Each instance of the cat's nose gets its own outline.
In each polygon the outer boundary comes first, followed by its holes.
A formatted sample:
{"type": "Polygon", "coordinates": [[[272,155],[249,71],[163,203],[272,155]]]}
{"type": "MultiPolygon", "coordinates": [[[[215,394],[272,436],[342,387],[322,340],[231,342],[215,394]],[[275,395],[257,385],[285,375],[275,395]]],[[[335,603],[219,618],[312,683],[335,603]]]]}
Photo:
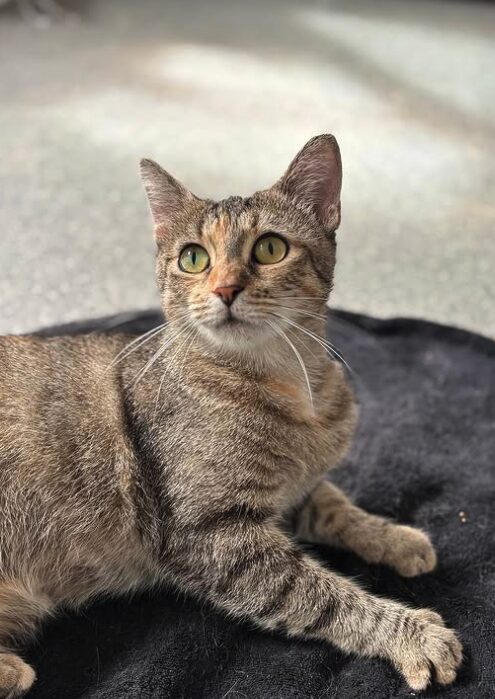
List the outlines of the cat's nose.
{"type": "Polygon", "coordinates": [[[213,293],[220,297],[223,302],[228,306],[231,306],[235,299],[240,293],[244,288],[244,287],[233,285],[218,287],[213,290],[213,293]]]}

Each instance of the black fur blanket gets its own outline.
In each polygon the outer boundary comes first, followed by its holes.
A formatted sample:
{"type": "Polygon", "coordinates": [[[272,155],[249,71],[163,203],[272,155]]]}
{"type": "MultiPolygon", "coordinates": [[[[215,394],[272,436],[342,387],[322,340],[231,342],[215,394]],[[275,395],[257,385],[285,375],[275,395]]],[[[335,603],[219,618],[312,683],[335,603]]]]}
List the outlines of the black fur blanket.
{"type": "MultiPolygon", "coordinates": [[[[345,313],[334,313],[329,324],[329,336],[355,372],[352,377],[361,406],[360,427],[349,459],[332,476],[360,505],[373,512],[423,527],[431,533],[439,555],[439,568],[432,574],[408,581],[381,567],[368,566],[349,553],[322,548],[314,553],[328,565],[358,580],[368,589],[418,606],[432,606],[460,633],[465,647],[465,662],[455,685],[447,689],[431,688],[421,696],[474,699],[495,698],[495,342],[459,330],[413,320],[380,321],[345,313]]],[[[168,590],[125,600],[100,601],[79,614],[68,614],[51,621],[27,653],[40,678],[29,696],[33,699],[200,699],[324,699],[410,698],[415,695],[385,661],[347,656],[322,643],[289,640],[229,621],[212,609],[168,590]]],[[[159,322],[159,314],[145,313],[67,326],[44,333],[87,331],[96,328],[122,328],[143,332],[159,322]]]]}

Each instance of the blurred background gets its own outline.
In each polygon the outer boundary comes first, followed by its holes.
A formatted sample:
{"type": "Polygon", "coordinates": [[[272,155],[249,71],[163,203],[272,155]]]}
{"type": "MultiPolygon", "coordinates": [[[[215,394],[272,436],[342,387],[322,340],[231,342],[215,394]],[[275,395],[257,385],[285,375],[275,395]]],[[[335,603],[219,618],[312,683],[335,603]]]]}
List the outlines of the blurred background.
{"type": "Polygon", "coordinates": [[[382,317],[415,316],[461,326],[495,337],[495,5],[490,3],[369,0],[223,0],[95,0],[66,3],[61,14],[51,0],[0,0],[0,333],[23,332],[49,324],[157,305],[153,276],[154,252],[150,222],[137,171],[139,157],[153,157],[199,195],[214,197],[247,193],[271,185],[305,141],[319,132],[333,132],[340,142],[344,166],[343,222],[338,234],[339,254],[333,305],[382,317]]]}

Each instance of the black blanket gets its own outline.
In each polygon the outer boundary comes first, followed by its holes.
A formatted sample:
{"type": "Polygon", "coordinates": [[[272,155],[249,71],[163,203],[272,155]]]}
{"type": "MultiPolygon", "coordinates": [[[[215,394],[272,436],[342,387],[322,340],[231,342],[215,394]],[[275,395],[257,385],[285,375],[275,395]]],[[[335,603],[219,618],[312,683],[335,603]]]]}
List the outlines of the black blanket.
{"type": "MultiPolygon", "coordinates": [[[[332,476],[359,504],[370,511],[425,528],[431,534],[440,559],[435,573],[409,581],[380,566],[368,566],[351,554],[324,548],[314,552],[325,564],[354,578],[371,591],[416,605],[433,607],[462,635],[466,659],[455,685],[447,689],[431,688],[422,697],[494,699],[495,688],[495,343],[482,337],[430,323],[407,320],[380,321],[345,313],[332,314],[328,334],[354,372],[351,376],[361,405],[360,427],[347,461],[332,476]]],[[[382,660],[350,657],[322,643],[291,640],[230,621],[214,610],[169,590],[127,599],[101,601],[77,614],[69,613],[50,622],[27,653],[40,676],[30,695],[33,699],[202,698],[209,699],[317,699],[408,698],[415,695],[388,664],[382,660]]],[[[159,322],[159,314],[147,313],[66,326],[58,331],[79,332],[97,328],[145,331],[159,322]]]]}

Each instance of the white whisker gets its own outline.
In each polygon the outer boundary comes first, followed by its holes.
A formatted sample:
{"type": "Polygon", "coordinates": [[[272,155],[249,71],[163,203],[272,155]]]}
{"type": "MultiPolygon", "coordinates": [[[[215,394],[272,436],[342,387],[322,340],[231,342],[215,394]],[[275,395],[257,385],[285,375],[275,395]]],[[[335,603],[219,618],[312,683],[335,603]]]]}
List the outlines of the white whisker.
{"type": "Polygon", "coordinates": [[[121,350],[119,352],[105,370],[105,373],[107,371],[121,361],[125,359],[136,350],[141,347],[158,334],[165,331],[167,328],[189,316],[189,313],[185,313],[174,320],[167,321],[159,325],[140,335],[129,343],[121,350]]]}
{"type": "Polygon", "coordinates": [[[298,329],[302,332],[310,337],[317,342],[327,351],[332,355],[340,360],[344,364],[351,374],[355,375],[356,374],[339,352],[327,341],[315,333],[282,315],[272,312],[271,314],[285,321],[292,326],[298,329]]]}
{"type": "Polygon", "coordinates": [[[330,298],[327,296],[323,297],[313,296],[300,296],[296,295],[288,296],[278,296],[274,295],[269,298],[280,300],[307,300],[324,301],[326,304],[330,298]]]}
{"type": "MultiPolygon", "coordinates": [[[[154,426],[158,408],[159,400],[163,384],[165,379],[168,374],[173,361],[191,335],[198,331],[193,327],[191,331],[187,335],[183,342],[178,346],[170,359],[169,364],[163,372],[161,380],[159,386],[155,402],[155,406],[153,416],[153,424],[154,426]]],[[[183,329],[185,330],[190,328],[191,323],[183,329]]],[[[187,351],[189,351],[192,341],[191,342],[187,351]]],[[[177,336],[173,339],[175,339],[179,336],[177,336]]]]}
{"type": "MultiPolygon", "coordinates": [[[[327,317],[321,314],[317,314],[309,312],[299,308],[294,307],[289,307],[277,306],[284,310],[293,310],[301,313],[307,316],[327,321],[327,317]]],[[[339,348],[335,346],[335,345],[325,338],[324,342],[331,347],[337,357],[339,357],[345,365],[345,361],[341,354],[339,348]]]]}
{"type": "MultiPolygon", "coordinates": [[[[181,366],[178,383],[180,384],[182,380],[182,376],[186,361],[187,356],[196,337],[198,333],[197,328],[193,327],[192,332],[188,334],[185,339],[184,344],[191,336],[191,340],[188,345],[184,354],[182,361],[181,366]]],[[[181,347],[183,346],[181,343],[181,347]]]]}
{"type": "Polygon", "coordinates": [[[310,402],[312,407],[314,406],[312,393],[311,386],[309,378],[308,373],[305,366],[301,356],[297,349],[280,327],[275,324],[277,323],[271,323],[268,319],[267,322],[278,335],[279,335],[286,341],[293,351],[295,355],[298,360],[303,372],[306,381],[310,402]]]}
{"type": "MultiPolygon", "coordinates": [[[[303,344],[305,350],[309,352],[314,359],[317,359],[316,355],[306,342],[305,339],[298,337],[299,341],[303,344]]],[[[288,328],[287,331],[289,333],[293,333],[295,337],[296,333],[296,330],[292,328],[288,328]]]]}
{"type": "Polygon", "coordinates": [[[285,310],[289,310],[301,313],[305,315],[326,321],[326,316],[322,314],[318,314],[311,312],[305,310],[297,307],[286,307],[277,305],[276,307],[285,310]]]}
{"type": "Polygon", "coordinates": [[[164,344],[160,346],[143,368],[138,373],[133,382],[133,387],[135,387],[149,369],[155,362],[175,340],[185,332],[190,326],[191,321],[169,338],[167,340],[164,344]]]}
{"type": "Polygon", "coordinates": [[[168,323],[164,323],[156,327],[139,336],[127,344],[115,357],[105,370],[108,370],[134,351],[136,349],[143,344],[144,344],[153,337],[164,330],[168,323]],[[137,347],[135,347],[127,353],[127,350],[137,344],[137,347]]]}

